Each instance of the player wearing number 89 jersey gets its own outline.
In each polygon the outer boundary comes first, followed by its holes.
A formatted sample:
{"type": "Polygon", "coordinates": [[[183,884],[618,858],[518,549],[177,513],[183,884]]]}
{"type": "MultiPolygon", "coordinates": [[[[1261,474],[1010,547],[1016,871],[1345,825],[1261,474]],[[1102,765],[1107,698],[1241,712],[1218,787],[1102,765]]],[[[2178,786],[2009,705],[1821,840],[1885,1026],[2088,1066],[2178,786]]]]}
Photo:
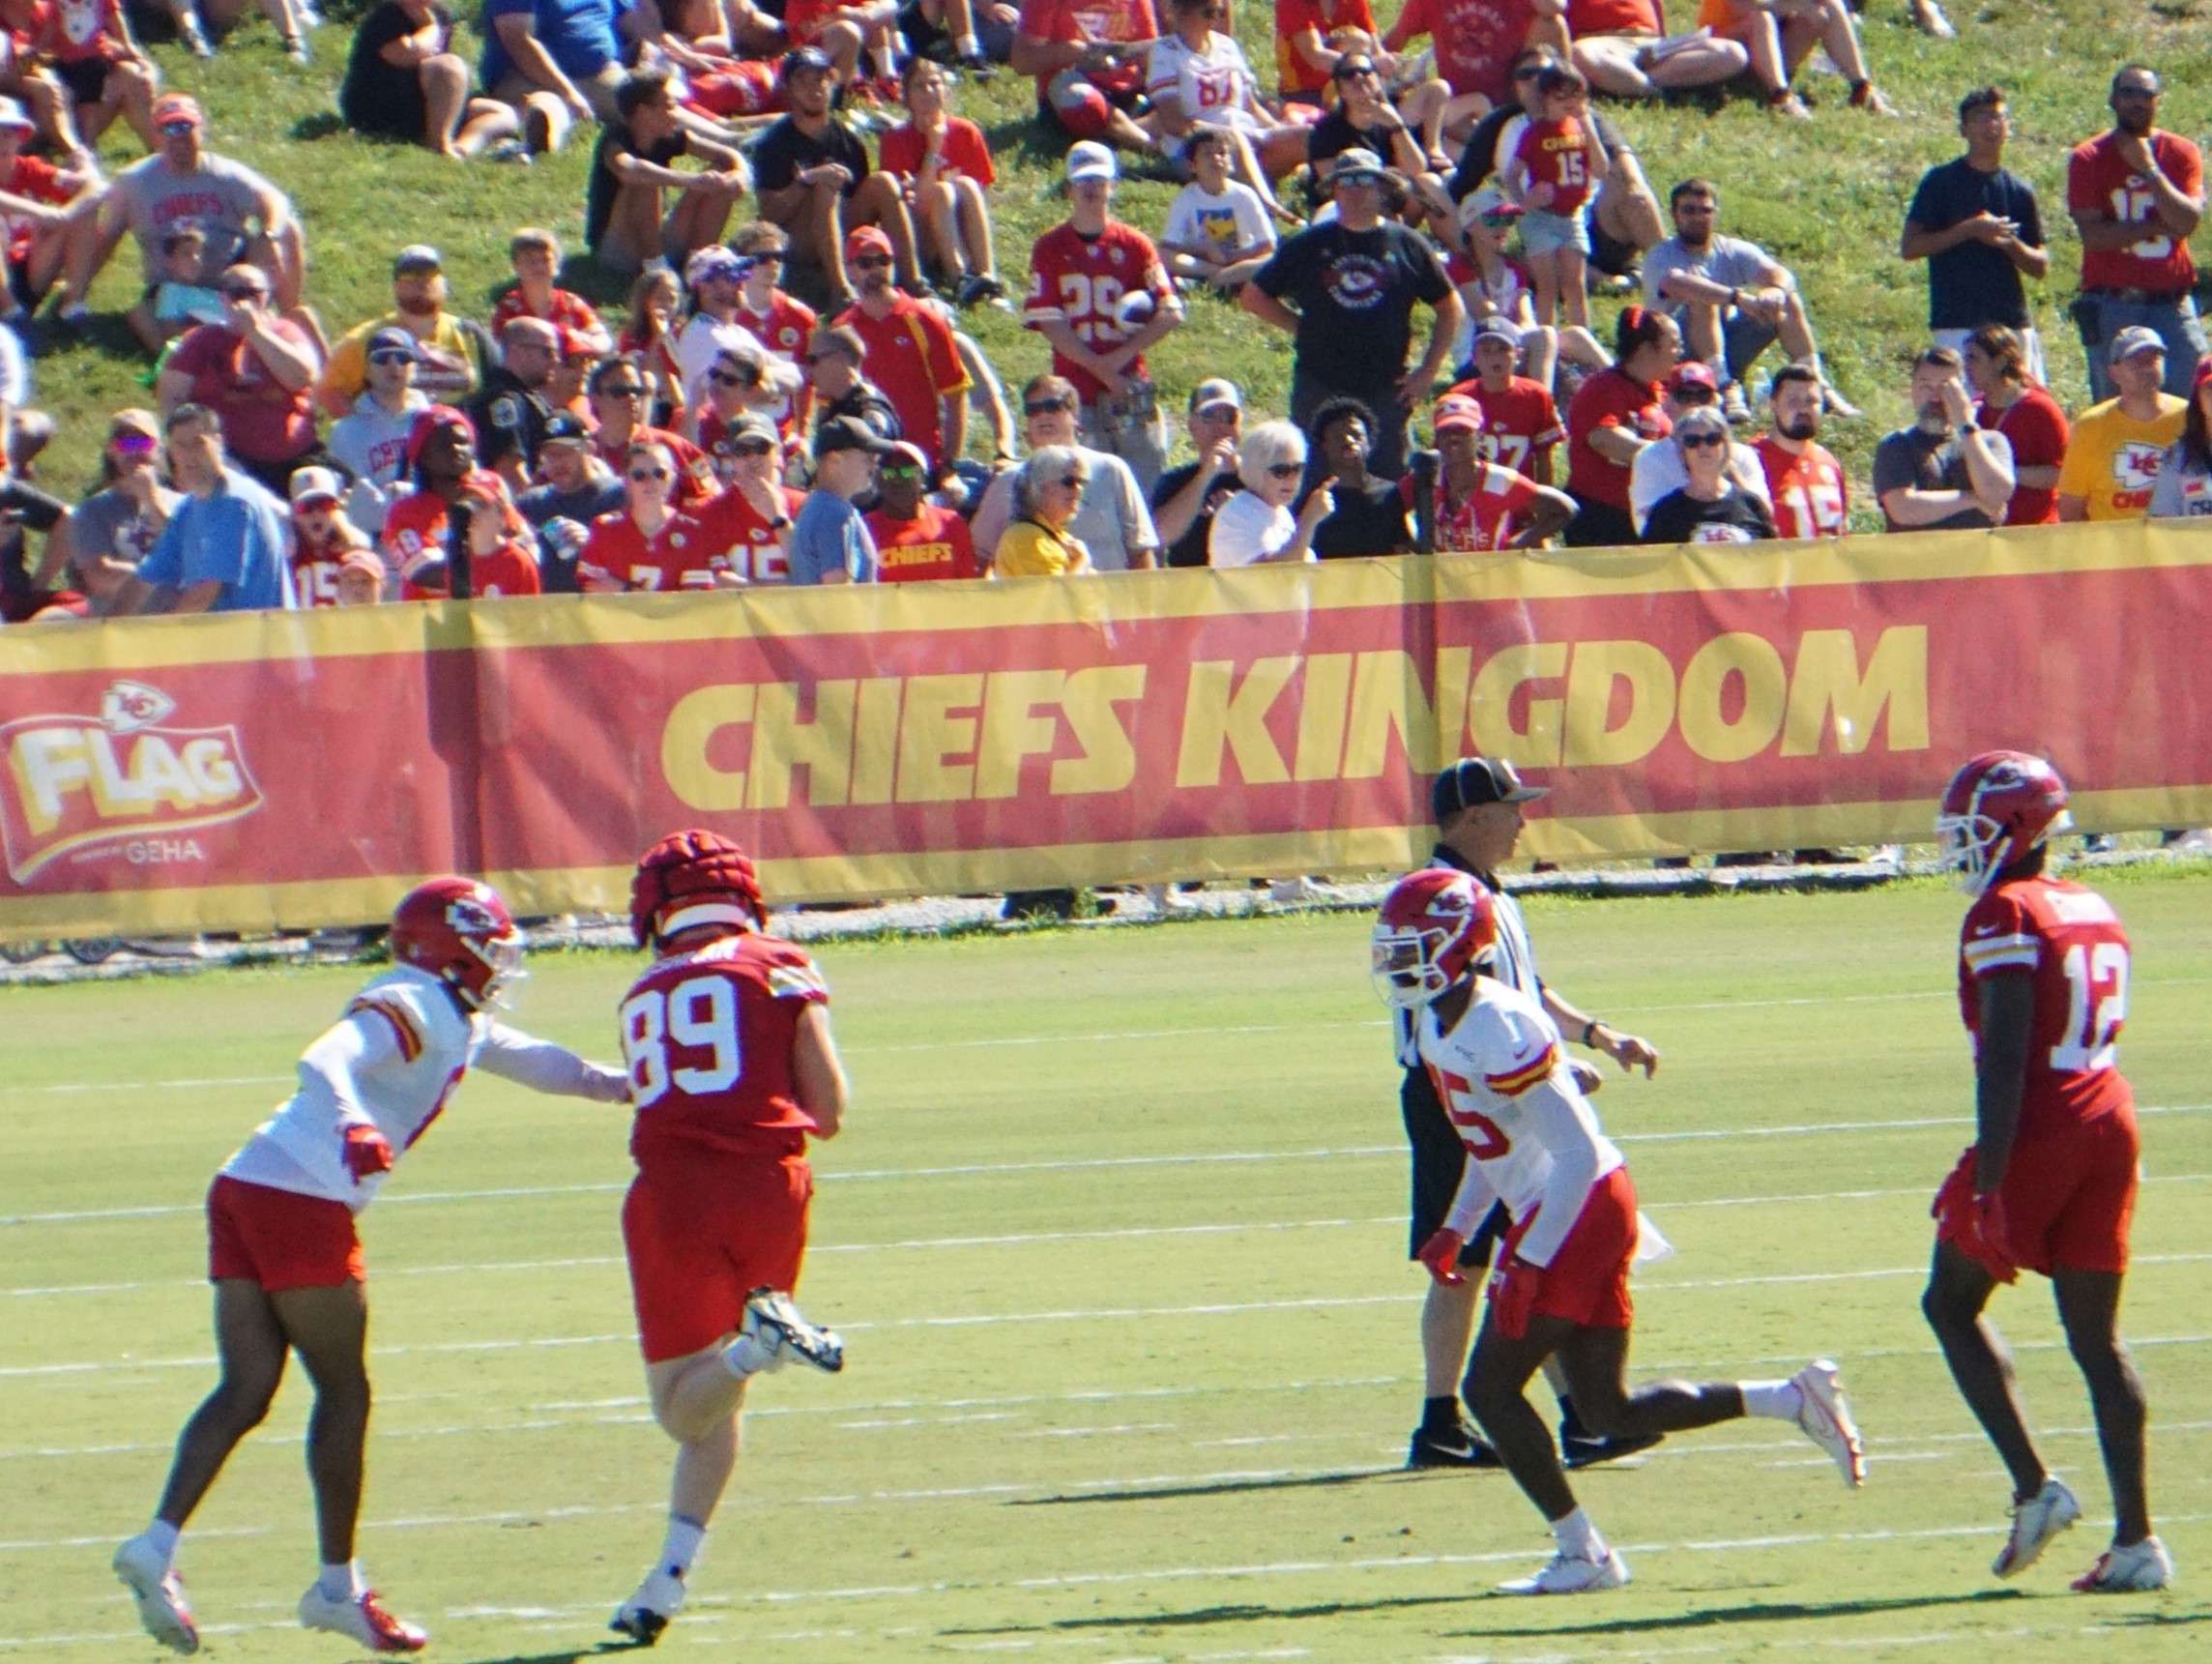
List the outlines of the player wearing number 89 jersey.
{"type": "Polygon", "coordinates": [[[829,1028],[827,987],[803,949],[763,935],[765,907],[753,864],[737,845],[711,832],[689,830],[662,839],[641,859],[632,886],[632,935],[658,956],[620,1005],[621,1035],[635,1119],[630,1149],[639,1170],[623,1205],[623,1230],[654,1416],[679,1446],[667,1537],[651,1572],[614,1617],[614,1629],[649,1645],[684,1602],[684,1580],[737,1459],[739,1416],[749,1378],[796,1357],[827,1371],[842,1367],[837,1337],[805,1322],[790,1301],[804,1255],[812,1183],[805,1140],[836,1135],[847,1091],[829,1028]]]}
{"type": "Polygon", "coordinates": [[[2071,1352],[2087,1380],[2115,1508],[2112,1547],[2074,1588],[2084,1591],[2159,1588],[2171,1578],[2171,1561],[2151,1532],[2144,1488],[2144,1395],[2115,1331],[2137,1182],[2138,1140],[2131,1090],[2116,1066],[2116,1039],[2125,1017],[2130,944],[2111,906],[2092,890],[2046,875],[2049,836],[2070,829],[2067,787],[2046,760],[2003,750],[1972,758],[1951,779],[1936,823],[1943,857],[1974,900],[1962,926],[1959,978],[1962,1011],[1974,1047],[1977,1137],[1936,1195],[1936,1253],[1923,1304],[1959,1387],[2010,1470],[2015,1491],[2013,1532],[1993,1567],[1998,1577],[2023,1572],[2081,1511],[2072,1492],[2041,1464],[2027,1432],[2002,1342],[1982,1315],[1996,1286],[2028,1268],[2051,1278],[2071,1352]]]}

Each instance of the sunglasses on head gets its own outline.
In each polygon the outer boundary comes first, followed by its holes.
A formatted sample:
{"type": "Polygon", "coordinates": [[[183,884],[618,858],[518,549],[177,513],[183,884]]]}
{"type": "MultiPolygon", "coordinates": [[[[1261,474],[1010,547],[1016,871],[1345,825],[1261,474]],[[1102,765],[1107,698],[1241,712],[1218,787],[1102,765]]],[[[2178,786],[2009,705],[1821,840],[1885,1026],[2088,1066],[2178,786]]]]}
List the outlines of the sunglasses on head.
{"type": "Polygon", "coordinates": [[[1072,408],[1071,402],[1063,398],[1056,398],[1051,400],[1025,401],[1023,408],[1026,416],[1040,416],[1068,410],[1072,408]]]}
{"type": "Polygon", "coordinates": [[[641,384],[603,385],[598,391],[600,396],[611,398],[642,398],[646,394],[646,388],[641,384]]]}
{"type": "Polygon", "coordinates": [[[385,365],[408,364],[415,362],[414,354],[394,349],[388,349],[369,354],[367,362],[373,365],[385,365]]]}
{"type": "Polygon", "coordinates": [[[665,482],[672,477],[667,469],[630,469],[626,477],[632,482],[665,482]]]}
{"type": "Polygon", "coordinates": [[[1304,462],[1281,463],[1270,465],[1267,471],[1270,476],[1277,479],[1289,479],[1300,477],[1304,471],[1304,462]]]}
{"type": "Polygon", "coordinates": [[[1725,435],[1713,433],[1699,433],[1683,436],[1679,443],[1686,449],[1718,448],[1725,443],[1725,435]]]}

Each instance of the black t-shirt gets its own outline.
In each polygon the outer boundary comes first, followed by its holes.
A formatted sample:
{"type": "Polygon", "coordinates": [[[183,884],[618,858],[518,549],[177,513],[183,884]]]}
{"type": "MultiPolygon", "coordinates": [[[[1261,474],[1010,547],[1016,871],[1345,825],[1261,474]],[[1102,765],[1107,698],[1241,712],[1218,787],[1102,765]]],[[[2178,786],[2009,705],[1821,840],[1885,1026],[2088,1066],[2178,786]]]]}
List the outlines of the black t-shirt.
{"type": "Polygon", "coordinates": [[[1266,293],[1295,305],[1300,316],[1293,346],[1296,369],[1337,389],[1368,389],[1389,385],[1405,372],[1412,336],[1412,315],[1415,303],[1439,304],[1453,291],[1441,261],[1427,240],[1399,223],[1387,220],[1359,233],[1333,220],[1302,231],[1286,241],[1251,279],[1266,293]]]}
{"type": "Polygon", "coordinates": [[[792,116],[785,115],[769,127],[751,149],[751,162],[756,190],[763,192],[791,187],[800,172],[829,161],[843,165],[851,176],[841,192],[848,196],[872,170],[865,146],[858,136],[833,118],[819,136],[802,132],[792,116]]]}
{"type": "MultiPolygon", "coordinates": [[[[1201,568],[1208,565],[1208,549],[1213,511],[1241,488],[1237,476],[1230,471],[1217,472],[1207,489],[1201,509],[1188,529],[1163,551],[1162,564],[1170,568],[1201,568]]],[[[1194,479],[1200,464],[1193,461],[1165,472],[1156,482],[1150,505],[1154,516],[1194,479]]]]}
{"type": "Polygon", "coordinates": [[[1720,499],[1709,502],[1693,497],[1686,489],[1679,489],[1661,499],[1650,511],[1642,539],[1645,544],[1716,543],[1739,543],[1772,539],[1777,535],[1770,511],[1762,501],[1732,485],[1720,499]]]}
{"type": "MultiPolygon", "coordinates": [[[[2020,272],[2000,249],[1973,239],[1930,257],[1930,328],[1972,330],[1993,323],[2023,330],[2031,325],[2020,272]]],[[[1984,211],[2018,222],[2020,241],[2033,248],[2045,243],[2037,199],[2030,185],[2003,168],[1986,173],[1976,170],[1963,157],[1930,170],[1920,181],[1906,218],[1925,231],[1943,231],[1984,211]]]]}
{"type": "Polygon", "coordinates": [[[1332,486],[1334,511],[1317,526],[1311,544],[1317,558],[1325,559],[1410,553],[1413,545],[1412,530],[1400,481],[1370,477],[1357,492],[1339,482],[1332,486]]]}
{"type": "Polygon", "coordinates": [[[1392,164],[1393,136],[1406,124],[1387,109],[1377,112],[1379,125],[1363,129],[1353,125],[1341,104],[1329,110],[1308,130],[1307,161],[1315,166],[1355,147],[1369,150],[1387,164],[1392,164]]]}
{"type": "MultiPolygon", "coordinates": [[[[394,66],[381,57],[385,47],[415,33],[420,26],[394,0],[384,0],[364,18],[354,38],[338,97],[338,106],[349,128],[375,132],[389,132],[420,142],[423,136],[422,115],[423,101],[418,65],[394,66]]],[[[431,9],[443,38],[450,45],[454,18],[449,7],[437,3],[431,9]]]]}
{"type": "Polygon", "coordinates": [[[67,504],[15,479],[0,482],[0,591],[16,596],[29,596],[31,564],[22,528],[26,526],[43,534],[49,533],[67,511],[67,504]]]}
{"type": "Polygon", "coordinates": [[[462,406],[477,433],[476,452],[480,466],[492,467],[518,451],[527,468],[535,468],[546,423],[552,416],[551,408],[540,395],[530,390],[502,365],[488,369],[485,388],[462,406]]]}
{"type": "Polygon", "coordinates": [[[639,148],[621,122],[603,126],[593,155],[587,189],[586,215],[586,246],[596,248],[603,238],[621,184],[609,167],[615,157],[626,155],[662,167],[689,153],[688,135],[680,130],[648,148],[639,148]]]}

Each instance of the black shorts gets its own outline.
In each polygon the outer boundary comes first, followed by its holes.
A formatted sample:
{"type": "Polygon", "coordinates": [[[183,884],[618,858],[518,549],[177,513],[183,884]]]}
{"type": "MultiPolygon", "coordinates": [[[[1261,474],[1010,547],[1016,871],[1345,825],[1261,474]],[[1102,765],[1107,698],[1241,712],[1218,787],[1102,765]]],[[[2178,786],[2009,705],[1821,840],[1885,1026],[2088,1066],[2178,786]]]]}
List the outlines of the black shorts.
{"type": "MultiPolygon", "coordinates": [[[[1409,1259],[1417,1258],[1419,1249],[1447,1219],[1462,1175],[1467,1149],[1446,1117],[1425,1069],[1407,1068],[1401,1088],[1402,1115],[1412,1153],[1412,1175],[1409,1259]]],[[[1493,1245],[1510,1223],[1501,1202],[1485,1216],[1460,1254],[1458,1265],[1480,1269],[1488,1264],[1493,1245]]]]}
{"type": "Polygon", "coordinates": [[[74,106],[98,105],[102,100],[111,66],[105,59],[90,58],[73,61],[55,61],[49,66],[70,93],[74,106]]]}
{"type": "Polygon", "coordinates": [[[1615,239],[1605,233],[1594,211],[1586,218],[1591,246],[1587,263],[1594,269],[1610,276],[1623,277],[1639,269],[1642,252],[1635,244],[1615,239]]]}
{"type": "Polygon", "coordinates": [[[1589,499],[1578,499],[1578,511],[1563,532],[1563,542],[1570,547],[1607,547],[1634,545],[1641,542],[1629,511],[1589,499]]]}

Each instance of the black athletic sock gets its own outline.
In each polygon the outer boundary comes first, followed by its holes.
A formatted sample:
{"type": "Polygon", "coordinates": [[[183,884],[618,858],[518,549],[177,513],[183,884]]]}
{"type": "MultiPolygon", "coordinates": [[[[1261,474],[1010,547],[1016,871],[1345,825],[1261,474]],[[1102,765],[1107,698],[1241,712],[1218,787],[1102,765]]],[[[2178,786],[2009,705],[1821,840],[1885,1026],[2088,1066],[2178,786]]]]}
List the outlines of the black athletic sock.
{"type": "Polygon", "coordinates": [[[1457,1396],[1448,1394],[1424,1399],[1421,1428],[1423,1432],[1457,1433],[1462,1426],[1457,1396]]]}
{"type": "Polygon", "coordinates": [[[1589,1430],[1581,1423],[1575,1413],[1570,1395],[1561,1394],[1557,1398],[1560,1413],[1562,1434],[1569,1437],[1584,1438],[1591,1437],[1589,1430]]]}

